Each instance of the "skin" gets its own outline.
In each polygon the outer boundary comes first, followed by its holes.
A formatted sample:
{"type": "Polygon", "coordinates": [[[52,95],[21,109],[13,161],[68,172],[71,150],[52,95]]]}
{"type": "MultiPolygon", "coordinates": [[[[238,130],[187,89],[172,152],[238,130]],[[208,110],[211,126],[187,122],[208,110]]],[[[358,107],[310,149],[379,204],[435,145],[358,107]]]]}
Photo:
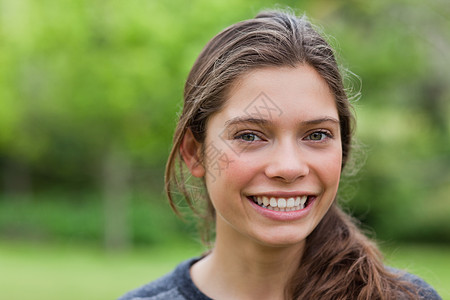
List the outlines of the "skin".
{"type": "Polygon", "coordinates": [[[225,105],[221,111],[210,117],[207,124],[205,145],[198,144],[189,131],[185,135],[181,149],[182,156],[192,174],[197,177],[204,177],[209,195],[217,214],[215,247],[209,255],[192,266],[191,273],[194,282],[203,293],[214,299],[283,299],[284,286],[300,262],[306,239],[323,217],[333,202],[339,185],[342,155],[338,113],[334,98],[323,78],[309,65],[301,65],[296,67],[278,67],[258,69],[239,79],[229,92],[225,105]],[[284,197],[295,195],[309,195],[313,201],[300,213],[296,212],[293,217],[285,218],[288,213],[275,213],[262,209],[250,200],[253,195],[264,195],[284,197]],[[261,106],[263,97],[272,109],[270,113],[261,106]]]}

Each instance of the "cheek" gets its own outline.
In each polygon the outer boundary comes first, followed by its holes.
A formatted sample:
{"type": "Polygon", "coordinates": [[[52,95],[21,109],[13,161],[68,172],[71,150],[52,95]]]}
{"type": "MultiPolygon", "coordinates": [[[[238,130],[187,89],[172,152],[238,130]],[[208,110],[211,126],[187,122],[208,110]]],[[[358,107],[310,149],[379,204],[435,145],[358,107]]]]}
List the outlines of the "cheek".
{"type": "Polygon", "coordinates": [[[215,158],[211,156],[207,156],[206,168],[207,170],[207,182],[216,186],[221,185],[226,189],[239,188],[251,179],[255,173],[258,167],[256,163],[247,156],[243,154],[237,154],[232,150],[225,147],[221,147],[221,155],[215,158]]]}
{"type": "Polygon", "coordinates": [[[255,160],[255,155],[251,155],[235,144],[230,138],[230,134],[228,131],[224,132],[222,127],[214,123],[211,122],[208,135],[205,142],[204,153],[204,164],[206,168],[206,182],[216,186],[221,185],[227,185],[227,189],[241,185],[248,181],[254,175],[255,171],[258,167],[258,163],[255,160]]]}
{"type": "Polygon", "coordinates": [[[233,219],[232,215],[236,216],[240,214],[240,208],[243,204],[242,200],[242,196],[249,184],[254,178],[256,171],[257,173],[255,166],[251,164],[249,160],[235,154],[231,151],[224,151],[224,157],[228,159],[207,162],[207,171],[205,177],[207,190],[211,201],[215,209],[217,214],[228,220],[233,219]]]}
{"type": "Polygon", "coordinates": [[[313,151],[309,152],[307,159],[310,163],[310,173],[320,181],[324,188],[330,190],[330,192],[337,188],[339,183],[341,172],[342,154],[339,143],[330,148],[324,149],[321,151],[313,151]]]}
{"type": "Polygon", "coordinates": [[[339,183],[340,179],[341,171],[341,166],[342,160],[341,151],[335,151],[326,156],[324,156],[320,164],[319,171],[322,179],[327,185],[337,187],[339,183]]]}

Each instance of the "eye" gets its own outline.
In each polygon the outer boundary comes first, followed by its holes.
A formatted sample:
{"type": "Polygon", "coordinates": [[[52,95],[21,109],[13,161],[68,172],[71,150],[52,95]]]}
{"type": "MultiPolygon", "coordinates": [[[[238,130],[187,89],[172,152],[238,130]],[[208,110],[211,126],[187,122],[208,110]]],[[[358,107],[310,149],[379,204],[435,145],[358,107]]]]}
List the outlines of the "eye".
{"type": "Polygon", "coordinates": [[[322,141],[326,139],[327,138],[332,138],[332,136],[329,132],[325,131],[316,131],[310,134],[306,137],[306,140],[317,141],[322,141]]]}
{"type": "Polygon", "coordinates": [[[254,133],[245,133],[238,135],[233,139],[237,140],[241,140],[247,142],[253,142],[255,141],[262,140],[259,136],[254,133]]]}

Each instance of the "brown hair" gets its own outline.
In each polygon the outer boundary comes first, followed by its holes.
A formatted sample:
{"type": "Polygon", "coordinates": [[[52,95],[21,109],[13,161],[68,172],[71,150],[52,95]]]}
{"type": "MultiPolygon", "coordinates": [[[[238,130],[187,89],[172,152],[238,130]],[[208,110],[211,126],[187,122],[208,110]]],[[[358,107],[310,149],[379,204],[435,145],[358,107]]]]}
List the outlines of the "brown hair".
{"type": "MultiPolygon", "coordinates": [[[[314,68],[327,83],[335,98],[340,122],[342,149],[342,168],[346,165],[350,152],[354,119],[333,49],[304,16],[299,18],[290,13],[281,11],[267,11],[259,14],[253,19],[240,22],[225,29],[208,42],[194,64],[185,84],[183,109],[174,136],[173,145],[166,168],[165,187],[172,208],[177,212],[177,208],[174,202],[175,189],[181,191],[189,206],[196,211],[193,201],[198,201],[197,197],[204,197],[209,209],[202,217],[208,224],[210,230],[215,218],[214,210],[206,193],[192,197],[186,185],[186,172],[180,154],[180,146],[187,129],[190,129],[198,142],[203,143],[206,135],[206,124],[210,116],[221,109],[226,99],[226,93],[238,78],[253,70],[266,67],[308,65],[314,68]]],[[[348,215],[342,212],[335,202],[313,232],[307,238],[305,251],[295,274],[285,289],[287,299],[397,299],[403,295],[411,296],[412,287],[396,278],[385,269],[376,246],[360,232],[348,215]]]]}

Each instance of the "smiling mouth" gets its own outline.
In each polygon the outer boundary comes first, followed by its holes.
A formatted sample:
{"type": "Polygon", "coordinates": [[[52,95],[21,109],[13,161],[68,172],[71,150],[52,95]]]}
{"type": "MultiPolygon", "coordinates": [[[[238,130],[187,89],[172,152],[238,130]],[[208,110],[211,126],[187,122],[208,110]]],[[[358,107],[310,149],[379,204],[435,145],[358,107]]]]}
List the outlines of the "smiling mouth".
{"type": "Polygon", "coordinates": [[[311,203],[314,196],[308,196],[305,195],[301,196],[285,198],[279,197],[255,196],[251,196],[249,197],[253,202],[262,207],[270,210],[279,211],[295,211],[303,209],[311,203]]]}

